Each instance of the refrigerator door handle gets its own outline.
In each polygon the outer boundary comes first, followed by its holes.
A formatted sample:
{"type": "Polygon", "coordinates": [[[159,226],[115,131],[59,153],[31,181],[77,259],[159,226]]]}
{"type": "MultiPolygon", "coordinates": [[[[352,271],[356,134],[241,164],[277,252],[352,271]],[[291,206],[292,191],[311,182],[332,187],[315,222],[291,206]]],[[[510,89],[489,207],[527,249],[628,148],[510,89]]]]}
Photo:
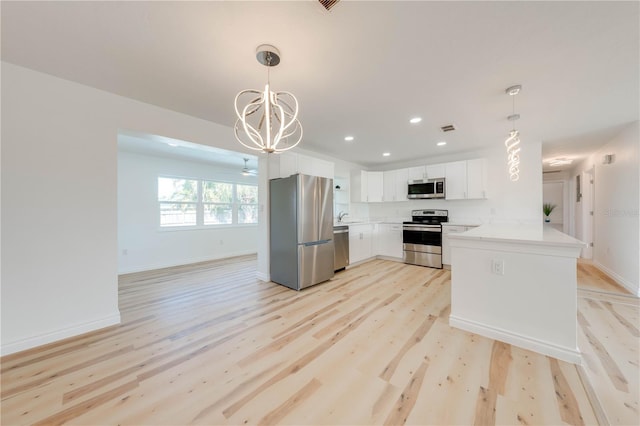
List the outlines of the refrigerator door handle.
{"type": "Polygon", "coordinates": [[[318,245],[325,244],[331,241],[331,239],[326,239],[328,240],[323,240],[311,242],[302,243],[301,245],[306,246],[313,246],[318,245]]]}

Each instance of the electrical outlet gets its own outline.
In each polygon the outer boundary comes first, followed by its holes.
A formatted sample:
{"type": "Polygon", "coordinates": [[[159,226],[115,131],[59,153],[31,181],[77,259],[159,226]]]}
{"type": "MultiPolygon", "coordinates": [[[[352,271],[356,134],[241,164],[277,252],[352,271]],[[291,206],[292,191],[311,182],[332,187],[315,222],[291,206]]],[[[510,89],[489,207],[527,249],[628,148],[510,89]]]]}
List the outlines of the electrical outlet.
{"type": "Polygon", "coordinates": [[[493,274],[500,275],[504,275],[504,260],[494,259],[492,261],[492,270],[493,274]]]}

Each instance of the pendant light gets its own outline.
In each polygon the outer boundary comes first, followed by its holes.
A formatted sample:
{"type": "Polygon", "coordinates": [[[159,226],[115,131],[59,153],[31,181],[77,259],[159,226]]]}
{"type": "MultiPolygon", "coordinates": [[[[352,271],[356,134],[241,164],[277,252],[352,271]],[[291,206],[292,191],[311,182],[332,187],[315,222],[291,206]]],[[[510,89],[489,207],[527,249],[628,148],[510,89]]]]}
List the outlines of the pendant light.
{"type": "Polygon", "coordinates": [[[255,49],[258,62],[267,67],[267,82],[263,91],[250,89],[239,92],[235,99],[235,110],[237,118],[234,128],[235,137],[246,148],[267,153],[279,153],[293,148],[298,145],[302,138],[303,132],[302,127],[298,119],[298,102],[294,95],[289,92],[275,92],[270,89],[269,68],[280,64],[280,53],[276,47],[264,44],[255,49]]]}
{"type": "Polygon", "coordinates": [[[515,127],[515,121],[519,119],[520,115],[515,113],[515,97],[523,87],[520,85],[515,85],[506,89],[505,92],[512,97],[513,101],[512,106],[512,114],[507,117],[508,120],[514,122],[513,128],[505,141],[505,145],[507,150],[507,160],[509,177],[511,181],[518,181],[520,169],[519,170],[520,158],[520,143],[519,132],[515,127]]]}

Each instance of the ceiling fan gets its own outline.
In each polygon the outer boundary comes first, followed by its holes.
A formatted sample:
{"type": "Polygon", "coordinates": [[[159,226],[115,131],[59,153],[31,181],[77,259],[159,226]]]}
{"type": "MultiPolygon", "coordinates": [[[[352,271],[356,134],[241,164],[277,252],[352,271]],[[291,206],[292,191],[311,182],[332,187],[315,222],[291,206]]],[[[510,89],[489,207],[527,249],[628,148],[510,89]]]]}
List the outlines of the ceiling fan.
{"type": "Polygon", "coordinates": [[[242,175],[245,176],[256,176],[257,174],[257,170],[251,169],[248,168],[248,163],[249,159],[248,158],[244,158],[244,167],[242,170],[242,175]]]}

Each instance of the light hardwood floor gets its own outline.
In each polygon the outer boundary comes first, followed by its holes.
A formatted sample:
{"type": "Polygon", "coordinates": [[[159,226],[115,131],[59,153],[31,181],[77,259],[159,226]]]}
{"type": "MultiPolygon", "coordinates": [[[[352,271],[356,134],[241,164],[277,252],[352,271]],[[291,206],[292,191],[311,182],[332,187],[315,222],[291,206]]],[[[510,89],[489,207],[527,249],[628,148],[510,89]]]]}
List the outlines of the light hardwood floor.
{"type": "Polygon", "coordinates": [[[580,262],[578,266],[578,343],[583,356],[583,367],[589,383],[593,388],[597,399],[603,410],[608,423],[616,425],[640,425],[639,405],[640,393],[640,362],[639,299],[631,296],[629,292],[588,262],[580,262]]]}
{"type": "MultiPolygon", "coordinates": [[[[338,274],[332,281],[300,292],[255,279],[256,258],[251,256],[120,277],[120,307],[123,321],[120,326],[2,358],[2,424],[459,424],[595,424],[597,420],[575,366],[551,358],[449,327],[450,272],[376,259],[338,274]]],[[[591,323],[597,316],[584,314],[595,336],[602,331],[591,323]]],[[[603,311],[613,312],[603,303],[603,311]]]]}

